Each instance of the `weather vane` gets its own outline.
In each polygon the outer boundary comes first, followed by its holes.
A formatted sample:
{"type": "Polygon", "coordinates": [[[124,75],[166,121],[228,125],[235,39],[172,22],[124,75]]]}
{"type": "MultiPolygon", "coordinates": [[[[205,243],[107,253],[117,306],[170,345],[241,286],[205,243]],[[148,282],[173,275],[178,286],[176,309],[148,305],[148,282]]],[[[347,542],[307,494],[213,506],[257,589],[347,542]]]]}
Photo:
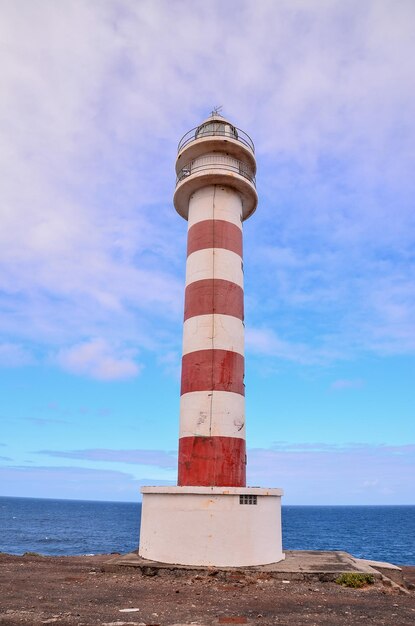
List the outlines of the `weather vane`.
{"type": "Polygon", "coordinates": [[[215,106],[211,112],[211,116],[214,117],[212,116],[220,115],[221,109],[222,111],[223,106],[222,105],[220,106],[215,106]]]}

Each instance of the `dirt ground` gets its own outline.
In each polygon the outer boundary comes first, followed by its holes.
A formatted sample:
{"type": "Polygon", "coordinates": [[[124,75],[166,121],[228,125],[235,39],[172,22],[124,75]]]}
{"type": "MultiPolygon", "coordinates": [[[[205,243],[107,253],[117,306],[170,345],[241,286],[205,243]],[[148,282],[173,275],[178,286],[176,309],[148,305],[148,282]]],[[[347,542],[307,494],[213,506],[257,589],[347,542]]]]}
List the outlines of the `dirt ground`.
{"type": "Polygon", "coordinates": [[[415,567],[405,568],[404,574],[410,588],[409,593],[404,593],[380,582],[361,589],[344,588],[332,582],[289,582],[267,578],[264,574],[258,575],[235,573],[224,579],[213,572],[195,576],[187,574],[178,576],[168,572],[149,577],[130,569],[114,572],[102,572],[102,564],[110,559],[108,555],[88,557],[69,557],[13,556],[0,554],[0,625],[38,625],[42,624],[120,626],[144,625],[148,626],[241,624],[303,626],[323,625],[332,626],[363,624],[394,626],[415,625],[415,567]]]}

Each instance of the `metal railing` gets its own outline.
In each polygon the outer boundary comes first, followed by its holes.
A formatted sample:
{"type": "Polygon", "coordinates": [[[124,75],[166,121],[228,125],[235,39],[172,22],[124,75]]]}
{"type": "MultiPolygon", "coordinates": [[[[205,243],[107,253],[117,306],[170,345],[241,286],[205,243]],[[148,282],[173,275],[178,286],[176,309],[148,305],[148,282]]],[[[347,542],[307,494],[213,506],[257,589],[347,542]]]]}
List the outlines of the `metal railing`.
{"type": "Polygon", "coordinates": [[[211,136],[227,137],[240,142],[249,148],[254,155],[255,152],[254,143],[247,133],[240,129],[229,125],[220,124],[220,127],[215,129],[202,128],[201,126],[196,127],[187,132],[181,139],[178,145],[178,152],[180,152],[186,145],[195,140],[211,136]]]}
{"type": "Polygon", "coordinates": [[[204,157],[200,157],[190,162],[179,171],[176,181],[176,185],[184,179],[194,174],[208,170],[224,170],[238,174],[244,177],[248,180],[255,186],[255,177],[253,171],[243,162],[233,158],[223,155],[209,155],[204,157]]]}

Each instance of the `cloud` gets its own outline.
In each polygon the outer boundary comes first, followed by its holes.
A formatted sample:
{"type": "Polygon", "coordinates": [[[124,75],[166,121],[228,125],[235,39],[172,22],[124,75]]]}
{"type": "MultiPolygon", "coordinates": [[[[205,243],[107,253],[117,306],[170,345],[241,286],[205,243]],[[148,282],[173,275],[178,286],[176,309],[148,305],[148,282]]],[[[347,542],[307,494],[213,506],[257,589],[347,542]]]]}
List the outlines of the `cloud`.
{"type": "MultiPolygon", "coordinates": [[[[139,487],[144,483],[132,474],[120,471],[78,467],[42,466],[37,467],[21,465],[0,467],[0,481],[3,486],[2,495],[8,495],[16,497],[41,497],[63,499],[122,501],[131,501],[136,502],[140,501],[139,487]]],[[[146,484],[167,484],[164,482],[144,479],[146,484]]]]}
{"type": "Polygon", "coordinates": [[[414,504],[411,485],[415,462],[415,444],[399,445],[376,445],[361,443],[354,443],[339,445],[320,443],[288,444],[284,442],[279,442],[269,449],[248,449],[248,470],[249,484],[282,487],[285,493],[284,502],[302,504],[414,504]]]}
{"type": "Polygon", "coordinates": [[[356,389],[361,389],[364,385],[364,381],[360,379],[337,379],[331,384],[331,388],[335,390],[356,389]]]}
{"type": "Polygon", "coordinates": [[[129,356],[125,353],[120,355],[115,355],[113,351],[106,341],[101,339],[94,339],[92,340],[60,351],[57,357],[58,363],[65,369],[76,374],[86,375],[101,380],[112,380],[132,378],[139,374],[141,367],[129,356]]]}
{"type": "Polygon", "coordinates": [[[181,356],[178,351],[168,351],[168,352],[161,354],[158,359],[158,363],[162,366],[165,372],[178,381],[180,381],[181,373],[181,356]]]}
{"type": "Polygon", "coordinates": [[[314,365],[324,363],[330,360],[341,358],[341,355],[337,353],[328,345],[320,345],[316,346],[305,342],[301,343],[280,338],[276,332],[270,328],[256,328],[251,326],[245,329],[245,338],[247,350],[253,354],[271,357],[282,360],[289,361],[305,365],[314,365]]]}
{"type": "Polygon", "coordinates": [[[46,426],[52,424],[67,424],[68,422],[67,420],[59,419],[48,418],[28,417],[29,418],[24,418],[26,422],[27,421],[40,426],[46,426]]]}
{"type": "MultiPolygon", "coordinates": [[[[43,360],[56,350],[64,358],[91,337],[105,337],[109,345],[121,347],[109,369],[132,372],[131,358],[122,355],[132,345],[158,354],[179,351],[183,288],[185,225],[172,210],[175,150],[178,138],[208,113],[214,102],[222,102],[225,113],[253,134],[257,149],[260,208],[246,231],[247,313],[252,327],[272,333],[270,355],[302,363],[318,363],[370,351],[379,354],[411,354],[415,352],[413,234],[415,104],[413,2],[343,2],[235,1],[187,2],[59,3],[35,0],[6,3],[2,12],[1,98],[0,119],[2,188],[0,246],[0,338],[43,360]]],[[[85,376],[101,369],[75,366],[85,376]]]]}
{"type": "Polygon", "coordinates": [[[177,454],[160,450],[142,450],[138,449],[126,450],[96,449],[89,449],[85,450],[60,451],[46,450],[41,450],[36,453],[55,457],[75,459],[80,459],[88,461],[96,461],[124,463],[140,465],[147,465],[167,469],[171,469],[177,467],[177,454]]]}
{"type": "Polygon", "coordinates": [[[23,346],[10,343],[0,343],[0,366],[7,367],[16,367],[33,363],[33,359],[31,355],[23,346]]]}
{"type": "MultiPolygon", "coordinates": [[[[358,443],[332,444],[322,442],[300,443],[276,442],[269,448],[258,448],[248,449],[248,485],[283,487],[285,494],[283,502],[287,504],[413,504],[412,478],[415,464],[415,444],[397,445],[358,443]]],[[[37,453],[57,458],[74,459],[91,462],[126,463],[133,465],[167,469],[174,469],[178,463],[176,453],[160,450],[135,450],[87,449],[70,451],[42,450],[37,453]]],[[[139,476],[140,484],[159,484],[151,477],[145,479],[139,476]]],[[[67,473],[70,477],[71,468],[62,468],[56,471],[67,473]]],[[[74,468],[75,478],[80,468],[74,468]]],[[[56,468],[50,468],[53,476],[56,468]]]]}

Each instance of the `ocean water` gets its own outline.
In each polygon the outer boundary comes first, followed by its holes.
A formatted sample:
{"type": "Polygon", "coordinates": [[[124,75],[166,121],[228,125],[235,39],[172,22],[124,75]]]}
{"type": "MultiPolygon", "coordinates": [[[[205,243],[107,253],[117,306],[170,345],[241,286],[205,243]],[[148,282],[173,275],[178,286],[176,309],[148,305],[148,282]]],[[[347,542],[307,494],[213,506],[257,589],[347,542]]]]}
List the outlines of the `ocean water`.
{"type": "MultiPolygon", "coordinates": [[[[136,549],[138,544],[141,509],[140,503],[122,503],[0,497],[0,551],[15,554],[31,551],[46,555],[74,555],[119,552],[128,552],[136,549]]],[[[358,557],[386,561],[394,563],[415,565],[415,506],[283,506],[282,512],[284,549],[327,550],[344,550],[358,557]]]]}

